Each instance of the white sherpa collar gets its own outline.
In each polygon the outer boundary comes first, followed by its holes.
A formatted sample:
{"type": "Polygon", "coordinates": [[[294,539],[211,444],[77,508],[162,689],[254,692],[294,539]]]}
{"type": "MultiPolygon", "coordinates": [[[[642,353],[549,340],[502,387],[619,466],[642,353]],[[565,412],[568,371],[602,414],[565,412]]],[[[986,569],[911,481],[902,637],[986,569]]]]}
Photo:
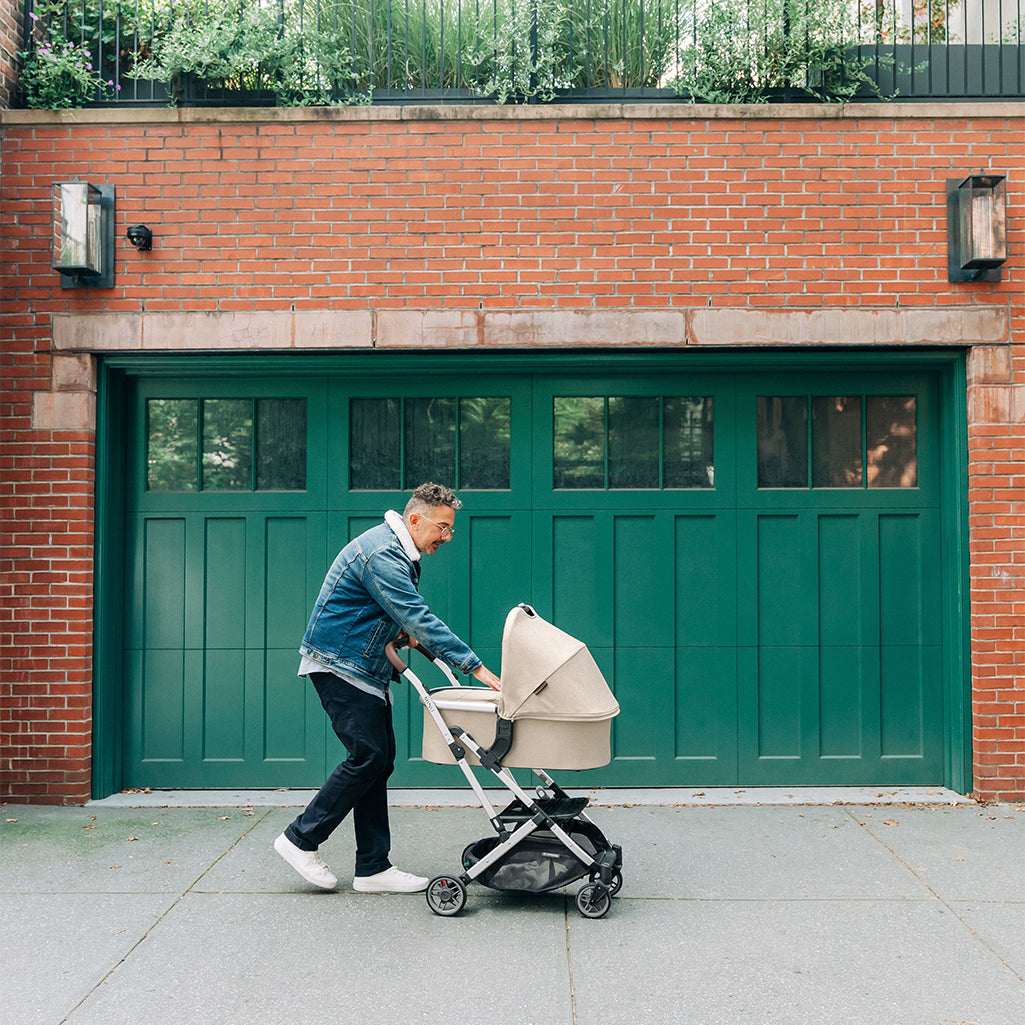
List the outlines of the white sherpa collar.
{"type": "Polygon", "coordinates": [[[410,559],[415,562],[420,561],[421,553],[417,548],[405,523],[400,514],[393,510],[388,510],[385,514],[385,521],[398,538],[405,552],[410,559]]]}

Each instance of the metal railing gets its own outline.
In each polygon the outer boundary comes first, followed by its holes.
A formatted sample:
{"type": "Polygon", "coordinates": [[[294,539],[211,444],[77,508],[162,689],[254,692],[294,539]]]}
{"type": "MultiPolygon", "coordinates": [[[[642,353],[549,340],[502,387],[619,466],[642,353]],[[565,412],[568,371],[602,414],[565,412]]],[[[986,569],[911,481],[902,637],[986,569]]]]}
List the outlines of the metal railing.
{"type": "Polygon", "coordinates": [[[52,107],[61,88],[75,94],[70,105],[228,105],[338,103],[622,101],[651,99],[697,102],[827,101],[889,99],[986,101],[1025,96],[1025,0],[334,0],[25,0],[27,33],[23,79],[27,103],[52,107]]]}

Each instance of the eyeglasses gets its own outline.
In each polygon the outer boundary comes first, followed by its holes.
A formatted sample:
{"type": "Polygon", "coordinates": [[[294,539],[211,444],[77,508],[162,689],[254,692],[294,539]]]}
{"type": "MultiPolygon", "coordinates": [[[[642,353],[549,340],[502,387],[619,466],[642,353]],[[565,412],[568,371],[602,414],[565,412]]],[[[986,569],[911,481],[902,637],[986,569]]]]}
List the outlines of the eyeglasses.
{"type": "Polygon", "coordinates": [[[434,525],[440,529],[442,538],[452,539],[455,535],[457,531],[450,526],[451,525],[439,523],[423,516],[421,518],[434,525]]]}

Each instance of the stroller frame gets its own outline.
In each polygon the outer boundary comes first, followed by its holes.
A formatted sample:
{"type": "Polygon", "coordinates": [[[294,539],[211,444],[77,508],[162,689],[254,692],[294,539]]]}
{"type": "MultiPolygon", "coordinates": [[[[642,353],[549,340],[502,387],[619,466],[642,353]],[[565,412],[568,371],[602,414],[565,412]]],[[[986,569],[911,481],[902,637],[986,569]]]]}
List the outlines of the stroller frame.
{"type": "MultiPolygon", "coordinates": [[[[468,883],[477,881],[492,888],[517,893],[538,893],[555,891],[587,875],[588,881],[576,894],[577,909],[586,918],[601,918],[607,913],[622,884],[622,847],[610,843],[596,824],[584,813],[588,797],[570,797],[543,768],[530,769],[542,783],[530,794],[500,762],[509,749],[514,724],[497,717],[495,743],[484,749],[470,734],[457,725],[449,727],[441,710],[481,713],[481,702],[462,701],[450,697],[436,699],[398,654],[394,641],[386,647],[387,657],[400,676],[414,687],[423,706],[431,717],[489,819],[496,835],[469,844],[463,851],[461,874],[441,875],[430,880],[426,892],[427,904],[436,915],[455,916],[465,907],[468,883]],[[535,888],[505,887],[491,883],[492,869],[498,869],[512,853],[522,848],[529,837],[545,846],[560,844],[579,864],[552,883],[535,888]],[[515,798],[502,812],[496,810],[465,756],[468,749],[515,798]],[[574,834],[594,850],[590,852],[574,838],[574,834]]],[[[447,664],[420,646],[418,650],[443,672],[449,682],[445,689],[463,687],[447,664]]]]}

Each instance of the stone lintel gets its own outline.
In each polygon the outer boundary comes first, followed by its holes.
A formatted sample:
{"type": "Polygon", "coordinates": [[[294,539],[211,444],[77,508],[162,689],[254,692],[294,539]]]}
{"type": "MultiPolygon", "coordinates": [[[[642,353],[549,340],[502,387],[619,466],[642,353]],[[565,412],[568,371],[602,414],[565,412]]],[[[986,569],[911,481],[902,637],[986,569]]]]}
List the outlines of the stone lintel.
{"type": "Polygon", "coordinates": [[[990,307],[957,307],[935,309],[821,309],[810,311],[728,309],[697,310],[692,313],[691,344],[704,346],[791,345],[959,345],[1005,345],[1010,341],[1007,309],[990,307]]]}
{"type": "Polygon", "coordinates": [[[998,307],[963,307],[918,309],[840,309],[796,310],[702,309],[690,311],[668,309],[502,310],[367,310],[53,314],[53,343],[57,352],[148,352],[346,350],[376,347],[391,349],[453,349],[666,347],[919,346],[983,346],[986,351],[974,358],[970,371],[977,382],[1009,380],[1010,360],[1005,350],[1010,340],[1008,310],[998,307]]]}

